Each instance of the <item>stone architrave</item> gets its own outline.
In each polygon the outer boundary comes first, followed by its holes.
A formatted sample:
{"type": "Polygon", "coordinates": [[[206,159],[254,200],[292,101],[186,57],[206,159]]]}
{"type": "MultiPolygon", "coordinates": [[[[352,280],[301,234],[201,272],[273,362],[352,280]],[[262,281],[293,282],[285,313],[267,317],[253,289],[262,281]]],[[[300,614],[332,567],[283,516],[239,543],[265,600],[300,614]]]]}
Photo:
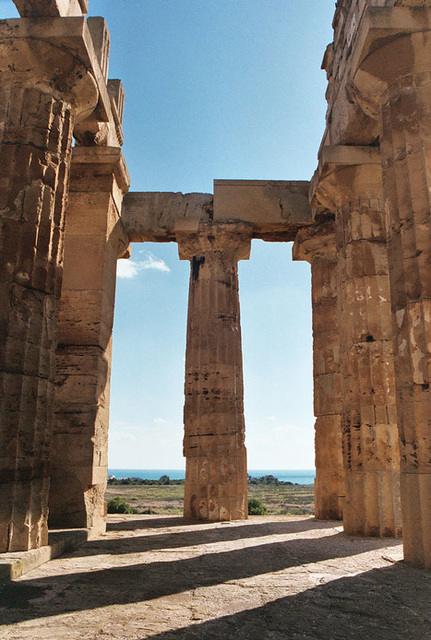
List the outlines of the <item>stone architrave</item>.
{"type": "Polygon", "coordinates": [[[247,518],[247,475],[243,391],[243,377],[237,261],[249,258],[251,242],[251,229],[249,225],[234,223],[201,223],[191,232],[183,227],[177,231],[180,258],[190,260],[191,264],[187,334],[184,423],[185,427],[184,448],[186,467],[184,517],[194,520],[231,520],[247,518]]]}
{"type": "Polygon", "coordinates": [[[337,255],[335,237],[335,226],[333,220],[329,219],[301,229],[296,237],[293,249],[293,260],[306,260],[311,264],[312,287],[314,394],[315,432],[315,452],[316,468],[315,491],[315,514],[317,519],[342,520],[343,504],[345,494],[345,476],[342,451],[342,432],[341,425],[342,403],[340,364],[340,341],[339,336],[337,255]]]}
{"type": "Polygon", "coordinates": [[[431,8],[416,8],[415,22],[409,29],[422,32],[403,35],[411,14],[398,12],[399,38],[393,36],[384,42],[380,31],[379,46],[359,64],[354,80],[358,94],[374,105],[380,128],[380,137],[384,203],[387,218],[389,263],[393,321],[398,418],[401,449],[401,485],[404,549],[406,561],[431,569],[431,365],[431,197],[430,193],[431,151],[431,8]]]}
{"type": "Polygon", "coordinates": [[[59,315],[59,340],[57,352],[57,367],[54,432],[52,437],[50,507],[49,524],[55,528],[89,528],[94,535],[105,530],[105,509],[104,494],[106,489],[109,415],[109,386],[111,366],[111,351],[117,258],[127,255],[128,239],[124,237],[120,216],[122,198],[129,186],[129,178],[121,149],[113,147],[75,147],[73,154],[65,239],[64,273],[59,315]]]}
{"type": "Polygon", "coordinates": [[[100,99],[97,84],[91,72],[91,54],[83,18],[69,18],[74,22],[66,25],[61,17],[48,22],[21,19],[3,21],[0,25],[0,167],[0,294],[1,298],[0,325],[2,344],[0,355],[0,478],[1,485],[0,516],[0,551],[17,551],[39,547],[47,542],[47,528],[49,476],[49,447],[51,438],[58,299],[60,295],[64,214],[68,187],[73,125],[76,120],[91,113],[100,99]]]}
{"type": "Polygon", "coordinates": [[[349,534],[375,536],[398,536],[401,532],[401,517],[399,483],[399,454],[393,356],[391,304],[389,286],[385,222],[382,205],[381,173],[377,148],[373,160],[367,163],[354,164],[363,157],[362,149],[330,148],[322,151],[319,180],[314,198],[336,211],[340,345],[343,403],[342,422],[346,493],[343,509],[344,531],[349,534]]]}

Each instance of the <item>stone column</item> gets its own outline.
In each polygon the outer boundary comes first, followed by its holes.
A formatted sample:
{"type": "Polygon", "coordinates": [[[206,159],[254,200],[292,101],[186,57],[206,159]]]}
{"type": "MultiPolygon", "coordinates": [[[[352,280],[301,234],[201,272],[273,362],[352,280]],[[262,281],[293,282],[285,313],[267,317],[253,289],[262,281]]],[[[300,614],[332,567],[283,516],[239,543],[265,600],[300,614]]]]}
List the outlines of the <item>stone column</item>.
{"type": "Polygon", "coordinates": [[[314,413],[316,417],[315,430],[315,452],[316,468],[315,491],[315,510],[316,518],[324,520],[341,520],[345,493],[345,474],[343,465],[341,420],[342,406],[340,363],[340,348],[337,293],[337,258],[334,223],[331,219],[302,229],[297,234],[293,249],[293,260],[307,260],[311,265],[312,290],[313,334],[314,413]]]}
{"type": "Polygon", "coordinates": [[[343,407],[342,415],[343,455],[346,478],[346,496],[343,508],[344,530],[351,535],[398,536],[401,532],[401,519],[399,489],[399,455],[396,408],[391,314],[385,222],[382,205],[381,174],[378,149],[330,147],[322,149],[315,198],[336,213],[337,254],[338,260],[338,294],[343,407]]]}
{"type": "Polygon", "coordinates": [[[1,298],[0,327],[2,346],[0,353],[0,471],[1,490],[0,511],[0,551],[17,551],[39,547],[47,542],[47,506],[49,482],[49,446],[51,438],[58,296],[60,291],[63,242],[64,212],[68,186],[73,124],[78,114],[92,111],[98,100],[97,89],[89,71],[80,61],[77,49],[71,54],[66,45],[60,50],[57,39],[52,46],[50,41],[53,25],[38,24],[31,38],[31,21],[13,20],[0,24],[0,167],[0,294],[1,298]]]}
{"type": "Polygon", "coordinates": [[[184,420],[185,427],[184,448],[186,467],[184,517],[195,520],[230,520],[247,518],[247,475],[243,394],[243,378],[237,262],[250,257],[251,233],[248,227],[242,224],[201,224],[197,233],[177,233],[180,258],[191,261],[187,339],[184,420]]]}
{"type": "Polygon", "coordinates": [[[401,532],[401,519],[399,485],[399,455],[393,357],[392,325],[385,224],[382,206],[380,167],[375,164],[339,167],[334,174],[337,191],[337,210],[336,219],[338,262],[340,327],[343,406],[342,426],[343,434],[343,452],[346,477],[346,496],[343,513],[344,529],[348,534],[374,536],[399,536],[401,532]]]}
{"type": "Polygon", "coordinates": [[[355,78],[356,86],[363,94],[377,102],[380,121],[380,134],[384,200],[387,219],[390,275],[395,353],[395,363],[398,417],[401,447],[401,486],[405,559],[415,565],[431,568],[431,371],[431,199],[429,186],[431,169],[431,31],[401,37],[378,49],[365,60],[355,78]]]}
{"type": "Polygon", "coordinates": [[[65,239],[64,273],[59,316],[59,336],[55,401],[55,418],[51,457],[50,526],[65,528],[82,527],[91,529],[94,535],[105,530],[104,493],[106,489],[109,411],[109,386],[111,366],[111,349],[117,257],[124,257],[128,242],[124,237],[120,217],[122,197],[130,184],[121,149],[108,147],[74,147],[65,239]]]}

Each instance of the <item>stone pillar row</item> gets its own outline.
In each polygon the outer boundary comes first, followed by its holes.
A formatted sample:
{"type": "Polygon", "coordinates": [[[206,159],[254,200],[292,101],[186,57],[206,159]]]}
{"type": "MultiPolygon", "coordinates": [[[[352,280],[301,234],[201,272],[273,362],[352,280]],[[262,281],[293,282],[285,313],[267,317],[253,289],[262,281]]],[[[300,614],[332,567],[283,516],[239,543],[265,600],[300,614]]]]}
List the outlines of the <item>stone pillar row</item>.
{"type": "Polygon", "coordinates": [[[184,421],[185,426],[184,451],[186,466],[184,517],[196,520],[226,520],[247,518],[247,476],[243,392],[243,378],[237,262],[250,256],[251,232],[247,225],[223,223],[217,224],[201,223],[198,232],[187,234],[183,232],[177,234],[180,258],[190,260],[191,264],[187,335],[184,421]]]}
{"type": "Polygon", "coordinates": [[[372,161],[358,163],[358,155],[364,154],[361,149],[334,148],[322,151],[319,181],[314,194],[314,201],[335,213],[335,233],[337,262],[341,405],[341,426],[343,461],[345,476],[345,498],[343,506],[343,520],[345,533],[374,536],[397,536],[401,534],[401,520],[399,478],[399,455],[393,357],[392,324],[385,222],[382,204],[381,170],[378,161],[378,151],[372,155],[372,161]],[[331,157],[331,162],[325,162],[327,156],[331,157]]]}
{"type": "Polygon", "coordinates": [[[55,370],[56,322],[61,281],[64,219],[74,122],[97,106],[98,93],[93,79],[76,54],[51,44],[49,32],[44,39],[26,40],[16,28],[12,38],[7,22],[0,25],[0,165],[2,169],[0,179],[0,326],[2,341],[0,353],[0,480],[2,487],[0,506],[0,551],[12,551],[37,547],[47,543],[47,508],[49,481],[49,445],[51,436],[55,370]]]}
{"type": "Polygon", "coordinates": [[[374,105],[379,119],[384,206],[388,232],[388,254],[391,292],[398,418],[401,452],[401,487],[405,559],[411,563],[431,568],[431,367],[431,197],[429,188],[431,167],[431,30],[400,37],[376,49],[358,68],[354,80],[358,92],[374,105]]]}

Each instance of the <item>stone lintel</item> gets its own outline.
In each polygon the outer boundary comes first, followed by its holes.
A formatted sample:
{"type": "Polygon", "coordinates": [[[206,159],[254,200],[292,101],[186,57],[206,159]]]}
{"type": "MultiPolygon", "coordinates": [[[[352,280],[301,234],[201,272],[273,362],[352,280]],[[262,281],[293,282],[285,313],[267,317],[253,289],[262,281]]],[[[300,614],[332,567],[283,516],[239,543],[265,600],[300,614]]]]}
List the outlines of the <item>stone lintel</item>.
{"type": "Polygon", "coordinates": [[[29,17],[33,18],[37,17],[65,17],[85,15],[88,11],[88,0],[13,0],[21,17],[29,17]]]}
{"type": "Polygon", "coordinates": [[[299,228],[312,223],[311,210],[308,203],[309,181],[214,180],[214,195],[194,193],[189,194],[148,192],[126,194],[123,204],[122,218],[131,241],[140,242],[144,241],[163,242],[175,241],[178,231],[195,233],[200,222],[231,223],[250,225],[253,237],[271,241],[293,241],[299,228]]]}
{"type": "Polygon", "coordinates": [[[214,222],[236,221],[251,224],[253,237],[271,241],[288,241],[293,240],[298,229],[302,226],[313,223],[308,199],[309,181],[276,181],[254,180],[214,180],[214,222]]]}
{"type": "Polygon", "coordinates": [[[194,232],[198,227],[200,221],[211,220],[213,211],[213,194],[192,193],[186,194],[170,192],[147,192],[135,193],[126,194],[123,202],[121,218],[131,242],[168,242],[176,240],[176,233],[180,230],[194,232]]]}
{"type": "Polygon", "coordinates": [[[13,60],[15,73],[28,73],[29,68],[33,71],[35,83],[45,77],[53,91],[58,90],[60,94],[64,94],[64,88],[66,84],[66,91],[78,95],[83,106],[78,121],[86,118],[95,110],[99,122],[109,122],[111,118],[110,98],[107,91],[106,82],[101,69],[90,32],[83,16],[78,17],[53,17],[9,19],[0,21],[0,68],[7,70],[13,60]],[[89,88],[85,78],[80,77],[78,64],[92,76],[93,89],[89,88]],[[74,60],[74,64],[68,64],[65,58],[68,54],[74,60]],[[95,107],[92,93],[98,93],[98,100],[95,107]],[[58,67],[62,67],[62,73],[58,74],[58,67]]]}

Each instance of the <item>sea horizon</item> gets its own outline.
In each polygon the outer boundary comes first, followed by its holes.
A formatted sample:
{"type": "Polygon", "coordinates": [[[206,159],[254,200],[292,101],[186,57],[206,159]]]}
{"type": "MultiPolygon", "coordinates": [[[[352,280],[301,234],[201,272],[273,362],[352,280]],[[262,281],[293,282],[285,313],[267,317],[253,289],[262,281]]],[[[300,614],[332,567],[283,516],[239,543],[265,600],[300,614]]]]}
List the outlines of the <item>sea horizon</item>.
{"type": "MultiPolygon", "coordinates": [[[[185,479],[185,469],[142,469],[118,468],[108,467],[108,477],[113,476],[118,479],[125,478],[137,478],[153,480],[158,480],[161,476],[166,475],[172,480],[185,479]]],[[[285,470],[275,469],[249,469],[248,473],[251,477],[256,478],[268,475],[276,477],[279,481],[288,482],[295,484],[313,484],[316,474],[315,469],[289,469],[285,470]]]]}

